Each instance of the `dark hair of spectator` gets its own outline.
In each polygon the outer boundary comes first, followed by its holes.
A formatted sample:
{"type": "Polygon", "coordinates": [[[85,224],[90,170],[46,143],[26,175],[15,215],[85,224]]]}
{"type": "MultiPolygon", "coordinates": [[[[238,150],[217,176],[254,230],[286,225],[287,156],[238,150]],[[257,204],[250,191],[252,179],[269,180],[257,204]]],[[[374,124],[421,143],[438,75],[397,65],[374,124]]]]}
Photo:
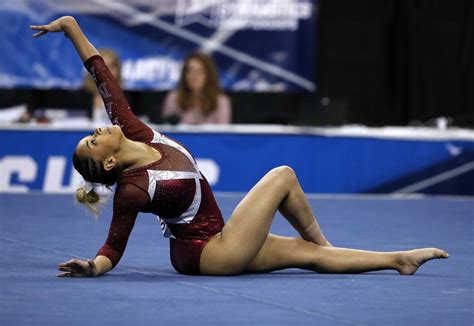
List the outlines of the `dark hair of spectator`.
{"type": "Polygon", "coordinates": [[[190,60],[194,59],[198,61],[203,65],[206,75],[206,79],[203,91],[202,90],[201,109],[204,114],[208,115],[215,111],[217,107],[217,100],[218,96],[221,92],[217,70],[213,59],[208,55],[201,53],[192,53],[186,57],[181,72],[177,90],[177,103],[182,110],[186,111],[190,109],[193,103],[192,92],[186,82],[186,75],[190,60]]]}

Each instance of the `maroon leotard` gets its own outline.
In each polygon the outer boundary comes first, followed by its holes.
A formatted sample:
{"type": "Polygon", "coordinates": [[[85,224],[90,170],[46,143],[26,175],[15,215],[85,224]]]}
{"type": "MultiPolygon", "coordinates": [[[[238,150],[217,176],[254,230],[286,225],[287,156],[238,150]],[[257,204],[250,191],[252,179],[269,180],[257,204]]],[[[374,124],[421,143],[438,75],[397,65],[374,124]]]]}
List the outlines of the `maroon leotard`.
{"type": "Polygon", "coordinates": [[[120,87],[100,56],[95,56],[88,59],[84,64],[94,80],[104,101],[107,112],[113,124],[119,125],[127,138],[147,144],[160,152],[162,158],[156,162],[122,173],[117,183],[113,206],[113,217],[106,242],[96,254],[108,257],[114,266],[118,263],[123,254],[138,213],[147,212],[157,215],[164,235],[170,238],[170,250],[171,262],[177,271],[184,274],[200,274],[199,264],[201,252],[204,246],[211,237],[220,232],[224,225],[223,218],[207,181],[200,171],[193,156],[179,143],[151,129],[134,115],[120,87]]]}

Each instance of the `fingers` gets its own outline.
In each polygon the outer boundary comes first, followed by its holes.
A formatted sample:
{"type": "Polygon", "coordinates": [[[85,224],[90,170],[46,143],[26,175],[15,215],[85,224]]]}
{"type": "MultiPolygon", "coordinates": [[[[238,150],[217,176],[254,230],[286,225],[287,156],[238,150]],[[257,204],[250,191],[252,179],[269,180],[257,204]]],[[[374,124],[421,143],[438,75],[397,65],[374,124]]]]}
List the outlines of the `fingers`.
{"type": "Polygon", "coordinates": [[[47,29],[48,25],[30,25],[30,29],[37,30],[43,30],[47,29]]]}
{"type": "Polygon", "coordinates": [[[70,259],[69,261],[62,263],[59,264],[58,267],[69,267],[73,266],[73,265],[78,263],[78,260],[74,259],[70,259]]]}
{"type": "Polygon", "coordinates": [[[61,271],[69,272],[73,270],[71,267],[67,266],[58,266],[58,270],[61,271]]]}
{"type": "Polygon", "coordinates": [[[57,275],[59,277],[85,277],[87,276],[78,273],[72,272],[64,272],[57,275]]]}
{"type": "Polygon", "coordinates": [[[48,33],[48,31],[41,31],[32,35],[34,36],[32,37],[37,38],[48,33]]]}
{"type": "Polygon", "coordinates": [[[34,38],[37,38],[48,33],[49,31],[49,25],[30,25],[30,29],[34,30],[38,30],[40,31],[34,34],[33,35],[34,38]]]}
{"type": "Polygon", "coordinates": [[[71,274],[73,273],[69,272],[63,272],[65,273],[61,273],[56,276],[60,277],[71,277],[71,274]]]}
{"type": "Polygon", "coordinates": [[[87,276],[87,271],[86,267],[89,264],[85,261],[80,260],[76,259],[72,259],[68,261],[67,262],[58,264],[58,270],[64,273],[58,274],[58,277],[83,277],[87,276]]]}
{"type": "Polygon", "coordinates": [[[40,31],[34,34],[33,35],[34,38],[37,38],[43,35],[48,33],[48,29],[47,25],[43,25],[39,26],[35,25],[31,25],[30,28],[34,30],[38,30],[40,31]]]}

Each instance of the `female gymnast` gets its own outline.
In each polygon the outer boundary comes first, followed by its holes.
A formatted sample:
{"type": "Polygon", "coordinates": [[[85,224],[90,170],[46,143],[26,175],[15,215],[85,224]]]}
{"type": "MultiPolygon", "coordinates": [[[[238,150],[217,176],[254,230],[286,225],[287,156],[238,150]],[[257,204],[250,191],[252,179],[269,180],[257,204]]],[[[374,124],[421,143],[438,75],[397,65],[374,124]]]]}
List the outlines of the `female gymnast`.
{"type": "MultiPolygon", "coordinates": [[[[412,275],[424,263],[435,258],[448,258],[448,254],[443,250],[432,248],[395,252],[375,252],[332,247],[323,234],[293,170],[285,166],[275,168],[266,174],[250,191],[238,205],[225,225],[209,185],[189,151],[177,142],[151,129],[134,116],[117,82],[94,47],[87,39],[73,17],[64,16],[44,26],[30,26],[34,30],[40,31],[32,36],[38,37],[50,32],[63,32],[71,40],[84,64],[94,80],[104,101],[107,112],[114,125],[106,128],[97,128],[93,134],[80,140],[73,155],[74,166],[87,182],[109,185],[117,184],[113,204],[113,216],[107,240],[92,261],[74,259],[58,265],[61,277],[90,277],[102,275],[116,266],[122,255],[135,222],[138,212],[149,212],[159,216],[163,233],[170,238],[170,255],[173,266],[180,273],[194,275],[231,275],[253,272],[267,272],[294,267],[325,273],[359,273],[387,269],[395,270],[404,275],[412,275]],[[277,209],[300,234],[302,238],[289,238],[269,234],[269,229],[277,209]]],[[[76,195],[79,201],[91,204],[97,203],[99,198],[92,188],[79,188],[76,195]]]]}

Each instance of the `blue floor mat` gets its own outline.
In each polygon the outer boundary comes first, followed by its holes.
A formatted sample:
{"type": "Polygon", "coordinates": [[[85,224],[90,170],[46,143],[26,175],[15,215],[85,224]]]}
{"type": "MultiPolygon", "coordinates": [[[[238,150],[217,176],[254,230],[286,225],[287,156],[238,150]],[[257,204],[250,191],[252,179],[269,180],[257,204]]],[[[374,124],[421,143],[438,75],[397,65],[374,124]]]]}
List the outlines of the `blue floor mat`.
{"type": "MultiPolygon", "coordinates": [[[[253,274],[230,277],[183,276],[175,272],[170,264],[168,242],[162,237],[158,221],[151,214],[142,214],[138,219],[125,254],[117,268],[103,277],[88,279],[56,278],[56,264],[74,257],[91,259],[106,238],[111,216],[110,206],[106,207],[102,218],[98,220],[86,215],[82,207],[75,205],[71,195],[0,194],[0,285],[0,325],[82,325],[86,324],[145,325],[192,325],[284,325],[472,325],[474,321],[473,306],[474,245],[473,240],[474,199],[463,198],[441,198],[397,199],[386,197],[339,197],[311,196],[310,201],[328,238],[335,246],[382,251],[392,251],[435,246],[446,250],[452,255],[448,260],[427,262],[414,277],[402,277],[392,270],[358,275],[328,275],[293,269],[264,274],[253,274]]],[[[216,196],[226,218],[241,198],[238,194],[224,194],[216,196]]],[[[273,233],[296,237],[295,230],[278,214],[271,229],[273,233]]]]}

